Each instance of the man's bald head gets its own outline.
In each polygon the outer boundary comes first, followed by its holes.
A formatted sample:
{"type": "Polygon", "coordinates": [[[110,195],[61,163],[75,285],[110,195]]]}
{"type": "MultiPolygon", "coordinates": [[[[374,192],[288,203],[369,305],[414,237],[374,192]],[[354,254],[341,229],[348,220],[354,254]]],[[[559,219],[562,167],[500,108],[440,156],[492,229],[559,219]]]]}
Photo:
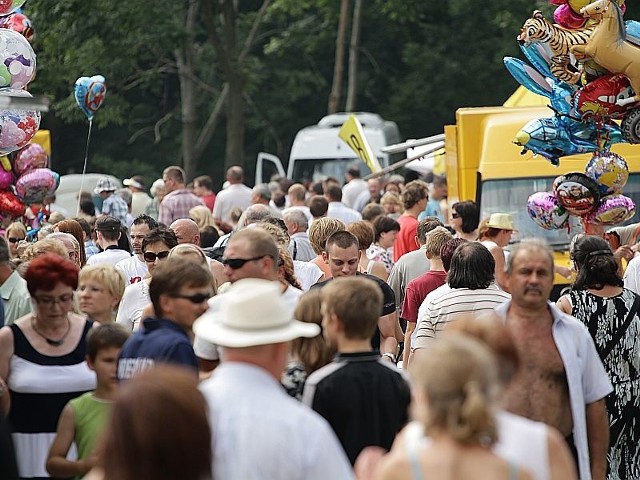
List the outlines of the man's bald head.
{"type": "Polygon", "coordinates": [[[239,166],[231,166],[227,171],[226,178],[229,183],[234,184],[242,183],[244,179],[243,169],[239,166]]]}
{"type": "Polygon", "coordinates": [[[179,244],[193,244],[199,246],[200,242],[199,228],[195,221],[186,218],[182,218],[174,221],[170,226],[170,228],[176,235],[179,244]]]}

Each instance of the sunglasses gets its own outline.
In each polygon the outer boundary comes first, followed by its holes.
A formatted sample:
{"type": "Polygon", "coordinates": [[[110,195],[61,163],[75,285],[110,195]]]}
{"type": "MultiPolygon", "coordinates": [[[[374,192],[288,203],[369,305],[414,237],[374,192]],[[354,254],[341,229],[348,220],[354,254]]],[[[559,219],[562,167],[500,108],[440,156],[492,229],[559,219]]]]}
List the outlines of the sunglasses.
{"type": "Polygon", "coordinates": [[[460,218],[460,215],[458,213],[454,212],[451,215],[452,218],[455,219],[460,218]]]}
{"type": "Polygon", "coordinates": [[[234,270],[242,268],[247,262],[258,260],[263,258],[268,255],[263,255],[247,259],[235,258],[223,258],[221,261],[222,264],[228,266],[234,270]]]}
{"type": "Polygon", "coordinates": [[[17,243],[23,240],[26,240],[23,238],[19,238],[9,237],[8,240],[11,243],[17,243]]]}
{"type": "Polygon", "coordinates": [[[189,301],[194,304],[200,304],[208,300],[213,295],[210,293],[197,293],[192,295],[188,295],[176,294],[170,295],[171,297],[185,299],[189,301]]]}
{"type": "Polygon", "coordinates": [[[167,257],[169,255],[170,251],[168,249],[167,251],[157,252],[159,253],[149,252],[144,252],[143,257],[145,261],[150,262],[155,262],[156,259],[163,259],[167,257]]]}

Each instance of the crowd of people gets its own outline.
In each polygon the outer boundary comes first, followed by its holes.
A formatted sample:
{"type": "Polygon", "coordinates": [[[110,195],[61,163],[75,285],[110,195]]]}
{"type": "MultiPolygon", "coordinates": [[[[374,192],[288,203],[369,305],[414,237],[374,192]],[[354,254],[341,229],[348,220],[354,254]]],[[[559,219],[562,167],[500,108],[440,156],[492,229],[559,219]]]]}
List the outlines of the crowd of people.
{"type": "Polygon", "coordinates": [[[72,218],[54,211],[38,232],[16,222],[6,226],[0,245],[1,328],[0,333],[0,478],[175,479],[518,479],[591,480],[640,479],[640,300],[634,255],[638,227],[623,227],[597,235],[576,235],[570,248],[574,279],[571,289],[555,303],[550,300],[556,273],[569,274],[555,266],[553,255],[544,242],[532,238],[513,243],[514,219],[505,211],[481,220],[479,207],[471,200],[447,205],[445,178],[361,178],[358,167],[348,168],[344,185],[337,178],[303,184],[281,179],[247,188],[241,167],[229,167],[223,189],[215,193],[212,178],[202,175],[189,184],[181,167],[170,166],[147,194],[145,179],[134,175],[121,190],[108,177],[100,180],[94,192],[79,192],[79,215],[72,218]]]}

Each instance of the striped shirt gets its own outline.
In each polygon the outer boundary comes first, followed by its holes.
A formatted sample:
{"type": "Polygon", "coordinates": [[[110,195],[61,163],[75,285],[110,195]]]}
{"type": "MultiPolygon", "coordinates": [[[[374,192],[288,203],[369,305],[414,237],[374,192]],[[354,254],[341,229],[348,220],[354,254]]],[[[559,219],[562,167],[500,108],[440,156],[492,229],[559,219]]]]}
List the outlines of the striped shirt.
{"type": "Polygon", "coordinates": [[[509,294],[499,289],[495,284],[491,284],[487,289],[474,289],[462,288],[454,289],[433,301],[427,308],[424,317],[420,319],[416,331],[415,349],[427,347],[428,343],[438,336],[450,321],[456,320],[456,317],[466,313],[477,314],[483,312],[491,312],[497,306],[511,299],[509,294]]]}

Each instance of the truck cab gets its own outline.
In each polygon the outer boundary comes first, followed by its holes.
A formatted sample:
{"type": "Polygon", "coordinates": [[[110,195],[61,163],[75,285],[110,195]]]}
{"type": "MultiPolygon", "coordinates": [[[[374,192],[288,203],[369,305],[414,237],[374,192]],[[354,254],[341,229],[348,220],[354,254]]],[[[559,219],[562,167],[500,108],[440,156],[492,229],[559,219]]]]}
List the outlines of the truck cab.
{"type": "MultiPolygon", "coordinates": [[[[551,190],[553,180],[558,176],[570,172],[583,172],[591,154],[575,155],[561,158],[559,166],[554,166],[541,156],[534,156],[530,151],[521,155],[521,148],[512,143],[517,133],[529,120],[552,116],[553,112],[545,107],[482,107],[458,109],[456,113],[456,125],[445,126],[445,158],[449,205],[464,200],[475,200],[480,207],[482,220],[497,212],[510,213],[513,217],[518,231],[513,236],[513,243],[527,237],[540,237],[545,239],[554,251],[555,263],[569,267],[569,243],[572,236],[583,231],[579,218],[571,217],[569,229],[551,231],[542,229],[530,219],[526,207],[528,197],[535,192],[551,190]]],[[[629,167],[630,177],[622,192],[640,206],[640,145],[616,144],[611,150],[624,157],[629,167]]],[[[557,297],[572,281],[556,274],[553,298],[557,297]]]]}
{"type": "MultiPolygon", "coordinates": [[[[256,184],[268,182],[273,174],[285,176],[295,182],[320,181],[330,176],[343,181],[348,166],[357,161],[363,177],[371,173],[370,169],[362,162],[345,142],[338,137],[338,132],[351,113],[338,113],[325,116],[316,125],[305,127],[297,133],[293,142],[286,171],[281,161],[277,156],[263,152],[259,152],[256,167],[256,184]]],[[[390,165],[394,159],[393,155],[381,152],[382,147],[400,142],[400,135],[397,125],[393,122],[384,120],[379,114],[360,112],[354,114],[362,125],[365,136],[378,160],[382,168],[390,165]]]]}

